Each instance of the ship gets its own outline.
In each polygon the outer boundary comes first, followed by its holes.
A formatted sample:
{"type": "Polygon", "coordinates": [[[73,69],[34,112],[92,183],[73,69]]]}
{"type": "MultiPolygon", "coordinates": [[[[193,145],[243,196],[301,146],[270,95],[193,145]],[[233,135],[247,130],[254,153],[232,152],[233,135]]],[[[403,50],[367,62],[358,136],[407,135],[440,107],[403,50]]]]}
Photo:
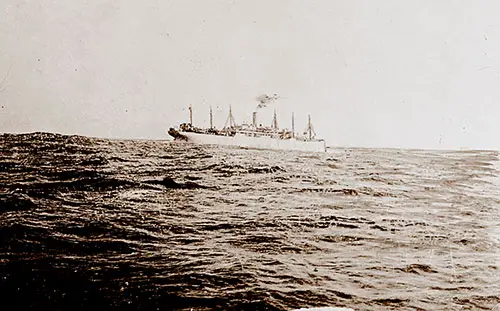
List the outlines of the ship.
{"type": "Polygon", "coordinates": [[[326,143],[324,139],[317,138],[309,115],[306,130],[301,134],[295,133],[295,126],[294,115],[292,112],[291,125],[291,130],[279,128],[275,109],[271,126],[265,126],[257,123],[257,111],[253,112],[251,123],[243,123],[239,125],[235,121],[232,111],[231,106],[229,106],[229,114],[225,126],[221,129],[217,129],[213,124],[213,116],[211,106],[209,111],[210,121],[210,128],[200,128],[193,125],[193,111],[192,106],[189,106],[189,123],[182,123],[177,127],[172,127],[168,130],[168,134],[176,141],[180,141],[198,144],[233,146],[250,149],[283,150],[290,150],[310,152],[326,152],[326,143]]]}

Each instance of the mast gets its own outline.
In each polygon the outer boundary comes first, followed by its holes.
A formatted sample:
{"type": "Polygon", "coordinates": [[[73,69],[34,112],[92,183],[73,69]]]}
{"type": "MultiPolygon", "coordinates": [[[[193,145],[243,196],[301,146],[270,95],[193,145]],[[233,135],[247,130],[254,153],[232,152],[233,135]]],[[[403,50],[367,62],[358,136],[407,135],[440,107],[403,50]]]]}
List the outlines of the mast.
{"type": "Polygon", "coordinates": [[[312,128],[310,115],[308,115],[308,128],[309,140],[313,139],[312,138],[312,128]]]}
{"type": "Polygon", "coordinates": [[[190,125],[193,125],[193,120],[192,111],[192,107],[190,104],[189,109],[189,115],[190,125]]]}
{"type": "Polygon", "coordinates": [[[230,104],[229,111],[229,115],[227,121],[226,119],[226,123],[224,127],[228,127],[227,126],[229,122],[229,127],[233,127],[237,125],[236,124],[232,113],[232,108],[230,104]]]}
{"type": "Polygon", "coordinates": [[[213,119],[212,108],[210,105],[210,129],[213,129],[213,119]]]}
{"type": "Polygon", "coordinates": [[[234,118],[232,112],[232,107],[230,104],[229,115],[230,120],[229,121],[230,127],[233,127],[234,125],[234,118]]]}
{"type": "Polygon", "coordinates": [[[296,137],[295,136],[294,123],[294,114],[292,111],[292,125],[291,123],[292,131],[292,138],[296,137]]]}

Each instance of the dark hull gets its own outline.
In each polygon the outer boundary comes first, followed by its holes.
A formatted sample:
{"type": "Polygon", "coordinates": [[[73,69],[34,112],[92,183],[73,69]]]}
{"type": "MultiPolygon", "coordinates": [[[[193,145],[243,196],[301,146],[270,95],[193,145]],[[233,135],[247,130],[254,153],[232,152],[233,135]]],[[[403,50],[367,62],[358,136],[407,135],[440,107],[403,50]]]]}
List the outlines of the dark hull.
{"type": "Polygon", "coordinates": [[[181,134],[176,130],[174,128],[170,128],[168,131],[168,134],[176,140],[184,141],[188,141],[188,138],[185,136],[181,134]]]}

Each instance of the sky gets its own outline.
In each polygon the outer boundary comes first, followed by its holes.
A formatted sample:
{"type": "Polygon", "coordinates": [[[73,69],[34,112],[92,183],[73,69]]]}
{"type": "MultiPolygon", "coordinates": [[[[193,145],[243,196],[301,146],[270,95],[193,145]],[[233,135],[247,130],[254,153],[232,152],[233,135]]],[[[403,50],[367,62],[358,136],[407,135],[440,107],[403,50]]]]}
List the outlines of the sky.
{"type": "Polygon", "coordinates": [[[271,124],[273,109],[277,111],[280,126],[289,128],[293,111],[297,130],[305,129],[309,113],[317,135],[326,139],[328,146],[445,149],[500,149],[500,1],[406,0],[326,0],[322,1],[266,0],[175,0],[95,0],[51,1],[3,0],[0,9],[0,132],[22,132],[43,131],[113,138],[136,138],[167,139],[167,128],[188,120],[188,106],[192,104],[195,126],[208,126],[209,110],[213,106],[215,125],[224,126],[230,104],[237,123],[249,121],[258,103],[256,98],[263,94],[277,94],[280,98],[259,111],[259,123],[271,124]]]}

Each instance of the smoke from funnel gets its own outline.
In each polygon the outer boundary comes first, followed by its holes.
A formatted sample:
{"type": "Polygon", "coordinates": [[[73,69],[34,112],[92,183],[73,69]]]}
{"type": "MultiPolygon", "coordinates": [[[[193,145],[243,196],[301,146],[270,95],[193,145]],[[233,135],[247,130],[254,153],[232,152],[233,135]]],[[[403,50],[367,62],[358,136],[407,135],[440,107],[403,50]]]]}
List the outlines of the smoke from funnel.
{"type": "Polygon", "coordinates": [[[272,95],[268,95],[264,94],[259,96],[255,99],[260,103],[257,106],[256,110],[262,108],[266,107],[273,102],[278,99],[279,99],[279,96],[276,94],[272,95]]]}

